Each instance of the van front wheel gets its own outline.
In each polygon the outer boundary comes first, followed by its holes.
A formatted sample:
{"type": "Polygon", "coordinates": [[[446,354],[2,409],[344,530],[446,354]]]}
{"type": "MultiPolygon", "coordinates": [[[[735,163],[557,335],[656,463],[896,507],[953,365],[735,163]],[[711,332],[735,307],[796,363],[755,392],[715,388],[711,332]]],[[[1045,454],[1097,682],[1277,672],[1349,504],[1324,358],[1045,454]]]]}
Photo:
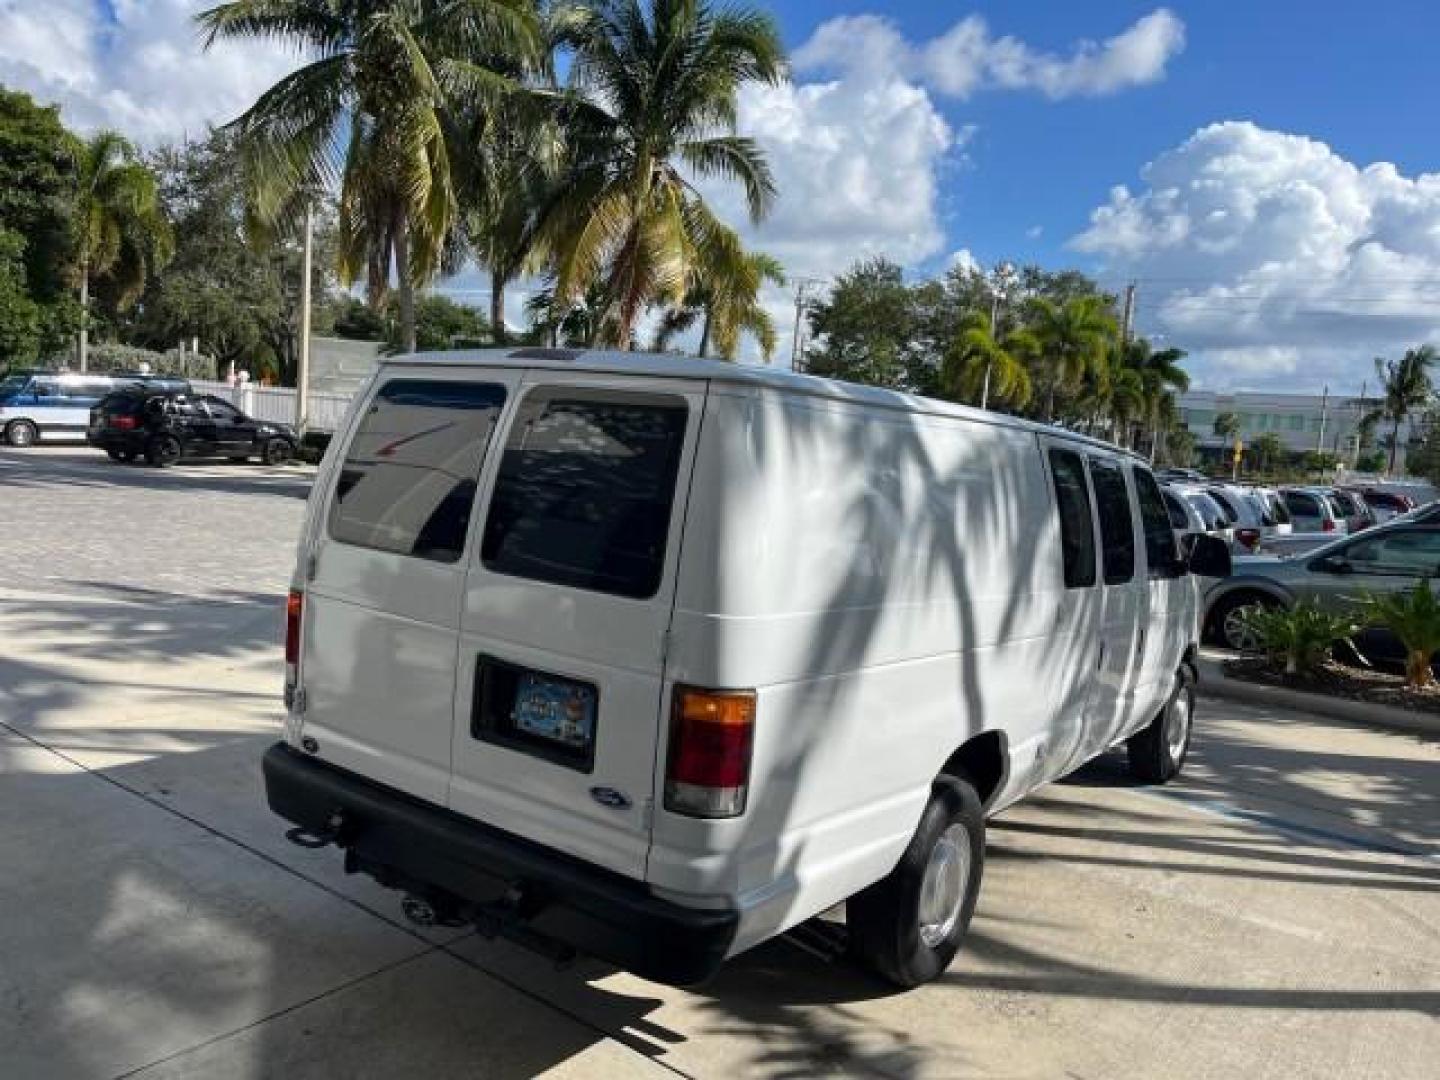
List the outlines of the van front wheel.
{"type": "Polygon", "coordinates": [[[1185,667],[1176,674],[1176,685],[1169,700],[1147,727],[1130,737],[1126,745],[1130,769],[1135,778],[1148,783],[1166,783],[1180,773],[1191,743],[1195,700],[1194,679],[1185,667]]]}
{"type": "Polygon", "coordinates": [[[851,946],[857,957],[883,978],[905,989],[933,980],[947,969],[958,951],[973,914],[983,874],[985,831],[983,807],[973,785],[957,777],[943,776],[936,781],[919,826],[898,865],[889,875],[847,901],[847,917],[851,946]]]}

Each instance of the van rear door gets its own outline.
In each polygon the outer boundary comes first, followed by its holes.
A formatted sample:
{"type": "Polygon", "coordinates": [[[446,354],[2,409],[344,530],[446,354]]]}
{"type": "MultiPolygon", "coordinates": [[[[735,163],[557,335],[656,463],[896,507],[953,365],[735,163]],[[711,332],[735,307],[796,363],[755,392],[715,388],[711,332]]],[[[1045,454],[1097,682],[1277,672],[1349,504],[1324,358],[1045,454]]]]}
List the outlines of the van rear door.
{"type": "Polygon", "coordinates": [[[464,585],[469,524],[485,452],[504,408],[519,382],[520,372],[411,367],[382,373],[331,476],[331,488],[302,567],[305,591],[300,681],[305,696],[304,729],[323,759],[443,806],[448,794],[460,604],[464,585]]]}
{"type": "Polygon", "coordinates": [[[455,709],[451,806],[463,814],[631,877],[643,878],[649,846],[650,814],[662,703],[662,677],[688,483],[705,394],[704,381],[574,374],[528,371],[500,453],[493,454],[486,482],[492,491],[464,590],[455,709]]]}

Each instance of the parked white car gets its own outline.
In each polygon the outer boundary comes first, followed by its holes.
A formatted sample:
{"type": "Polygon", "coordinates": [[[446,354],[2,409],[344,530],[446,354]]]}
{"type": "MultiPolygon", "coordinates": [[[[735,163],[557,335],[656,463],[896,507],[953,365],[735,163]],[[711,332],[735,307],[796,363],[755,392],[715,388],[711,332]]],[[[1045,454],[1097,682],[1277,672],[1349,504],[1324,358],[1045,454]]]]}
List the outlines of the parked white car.
{"type": "Polygon", "coordinates": [[[874,970],[903,987],[936,977],[957,953],[981,885],[987,816],[1123,741],[1136,777],[1162,783],[1180,772],[1191,740],[1198,627],[1196,574],[1228,573],[1229,553],[1210,540],[1181,560],[1157,483],[1138,457],[1066,432],[922,398],[741,365],[619,353],[522,349],[403,358],[384,363],[326,454],[307,510],[288,613],[285,736],[264,758],[268,800],[300,844],[344,847],[347,868],[404,891],[411,918],[474,923],[558,959],[580,950],[655,980],[688,985],[710,976],[724,960],[846,899],[851,943],[874,970]]]}

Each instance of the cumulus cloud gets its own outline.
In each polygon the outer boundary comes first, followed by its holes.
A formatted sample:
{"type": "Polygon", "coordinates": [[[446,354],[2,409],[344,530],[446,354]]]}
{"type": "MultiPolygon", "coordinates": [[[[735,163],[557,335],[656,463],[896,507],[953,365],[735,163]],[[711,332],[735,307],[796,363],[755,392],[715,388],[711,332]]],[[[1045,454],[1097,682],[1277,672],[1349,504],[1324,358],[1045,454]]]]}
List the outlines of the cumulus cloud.
{"type": "Polygon", "coordinates": [[[1111,271],[1140,279],[1142,325],[1195,352],[1202,377],[1218,384],[1317,388],[1324,381],[1355,387],[1373,372],[1371,357],[1440,338],[1440,174],[1404,175],[1392,164],[1355,165],[1320,141],[1240,121],[1208,125],[1145,167],[1141,192],[1117,186],[1070,246],[1101,257],[1111,271]]]}
{"type": "Polygon", "coordinates": [[[208,126],[232,120],[281,75],[299,65],[297,54],[270,43],[226,43],[202,53],[192,16],[209,5],[208,0],[112,0],[107,5],[88,0],[0,0],[0,84],[24,90],[45,103],[59,102],[66,122],[86,131],[111,126],[148,146],[186,135],[202,135],[208,126]]]}
{"type": "Polygon", "coordinates": [[[1034,90],[1052,99],[1104,95],[1163,79],[1169,61],[1184,49],[1184,23],[1168,9],[1160,8],[1104,42],[1080,41],[1065,56],[1038,50],[1012,36],[993,37],[985,20],[976,13],[965,17],[937,38],[919,43],[907,40],[891,20],[875,15],[844,16],[826,21],[793,56],[798,70],[835,71],[872,78],[898,75],[918,81],[940,94],[963,99],[985,89],[1034,90]]]}

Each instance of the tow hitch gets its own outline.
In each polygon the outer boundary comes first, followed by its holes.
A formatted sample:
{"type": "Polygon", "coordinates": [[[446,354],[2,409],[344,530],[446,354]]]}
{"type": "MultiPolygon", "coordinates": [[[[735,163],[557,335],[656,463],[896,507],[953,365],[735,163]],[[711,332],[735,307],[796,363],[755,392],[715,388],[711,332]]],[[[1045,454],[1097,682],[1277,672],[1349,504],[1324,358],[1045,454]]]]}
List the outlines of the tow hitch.
{"type": "Polygon", "coordinates": [[[479,934],[489,940],[503,937],[549,960],[558,971],[567,968],[576,960],[577,952],[572,946],[531,928],[527,922],[543,909],[544,901],[533,888],[528,888],[524,882],[515,882],[510,885],[498,900],[475,906],[471,915],[479,934]]]}

